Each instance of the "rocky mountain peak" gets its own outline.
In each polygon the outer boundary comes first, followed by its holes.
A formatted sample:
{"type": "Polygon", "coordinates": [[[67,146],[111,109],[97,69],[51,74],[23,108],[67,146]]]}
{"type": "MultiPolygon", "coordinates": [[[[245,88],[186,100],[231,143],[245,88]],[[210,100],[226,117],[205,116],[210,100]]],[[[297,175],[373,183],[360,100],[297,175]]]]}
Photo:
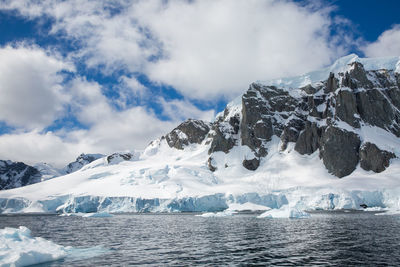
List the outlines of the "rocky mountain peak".
{"type": "Polygon", "coordinates": [[[210,130],[210,124],[200,120],[188,119],[182,123],[174,129],[164,137],[166,140],[169,146],[178,149],[182,150],[186,146],[190,144],[199,144],[203,141],[210,130]]]}
{"type": "Polygon", "coordinates": [[[388,63],[373,59],[362,59],[354,55],[337,60],[330,68],[290,79],[283,79],[278,83],[257,82],[250,85],[248,90],[242,95],[241,100],[229,105],[211,124],[196,120],[189,120],[181,124],[165,137],[170,147],[181,149],[193,143],[209,145],[207,165],[213,171],[217,171],[217,165],[213,154],[219,152],[229,153],[236,146],[247,146],[253,153],[252,157],[243,158],[243,166],[250,170],[256,170],[262,159],[268,155],[268,145],[274,136],[281,138],[281,151],[285,151],[292,142],[294,150],[301,154],[314,154],[317,150],[324,165],[330,173],[338,177],[343,177],[352,173],[359,164],[363,169],[381,173],[390,163],[390,159],[396,157],[395,153],[381,149],[379,144],[375,144],[373,140],[363,140],[362,133],[366,128],[377,127],[395,136],[400,137],[400,80],[398,70],[393,60],[388,63]],[[303,79],[312,83],[296,87],[288,87],[287,84],[300,84],[303,79]],[[322,77],[326,77],[316,81],[315,77],[322,77]]]}

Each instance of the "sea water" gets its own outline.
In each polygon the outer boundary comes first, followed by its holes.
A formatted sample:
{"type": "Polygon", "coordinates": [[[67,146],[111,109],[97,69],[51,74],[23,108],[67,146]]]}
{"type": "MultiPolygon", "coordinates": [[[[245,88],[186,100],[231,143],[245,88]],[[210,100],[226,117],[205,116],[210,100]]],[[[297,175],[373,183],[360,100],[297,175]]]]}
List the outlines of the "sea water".
{"type": "Polygon", "coordinates": [[[118,214],[111,217],[84,217],[76,216],[64,217],[53,215],[24,215],[0,216],[0,228],[25,226],[31,230],[31,235],[49,240],[59,245],[77,248],[78,254],[91,253],[91,248],[102,248],[102,252],[91,255],[71,255],[59,260],[34,266],[164,266],[168,265],[181,266],[203,265],[216,266],[271,265],[285,266],[328,265],[345,266],[349,265],[394,266],[400,264],[400,216],[378,216],[368,212],[358,212],[340,213],[341,212],[314,214],[308,219],[281,219],[257,218],[255,214],[237,214],[225,217],[202,217],[192,213],[176,214],[118,214]]]}

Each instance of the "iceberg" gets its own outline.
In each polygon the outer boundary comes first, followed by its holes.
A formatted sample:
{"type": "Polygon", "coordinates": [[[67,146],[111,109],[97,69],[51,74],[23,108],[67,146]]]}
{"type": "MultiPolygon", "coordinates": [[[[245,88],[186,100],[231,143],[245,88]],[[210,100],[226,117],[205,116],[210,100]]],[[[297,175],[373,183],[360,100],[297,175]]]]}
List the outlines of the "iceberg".
{"type": "Polygon", "coordinates": [[[52,242],[39,237],[32,237],[29,229],[21,225],[19,228],[7,228],[0,230],[0,266],[24,266],[42,263],[56,260],[67,257],[67,248],[56,244],[52,242]]]}
{"type": "Polygon", "coordinates": [[[235,212],[231,210],[225,210],[225,211],[213,213],[214,212],[204,213],[200,215],[196,215],[196,216],[201,217],[207,217],[205,218],[214,217],[225,217],[232,216],[237,212],[235,212]]]}
{"type": "Polygon", "coordinates": [[[113,217],[113,215],[105,212],[101,212],[95,213],[97,212],[89,213],[82,213],[78,212],[80,213],[63,213],[58,216],[64,217],[77,216],[88,218],[96,217],[98,218],[102,218],[113,217]]]}
{"type": "Polygon", "coordinates": [[[295,207],[290,207],[289,205],[285,205],[279,209],[273,209],[265,212],[258,216],[257,218],[309,218],[310,214],[295,207]]]}

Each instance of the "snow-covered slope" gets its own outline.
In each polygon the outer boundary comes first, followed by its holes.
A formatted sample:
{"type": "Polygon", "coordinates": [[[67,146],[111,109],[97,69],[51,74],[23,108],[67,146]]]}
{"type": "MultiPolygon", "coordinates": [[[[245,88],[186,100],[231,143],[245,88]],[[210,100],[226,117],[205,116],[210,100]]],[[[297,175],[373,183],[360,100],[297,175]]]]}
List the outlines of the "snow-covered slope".
{"type": "Polygon", "coordinates": [[[38,163],[33,165],[33,167],[37,169],[40,173],[41,175],[41,181],[43,181],[66,174],[62,170],[58,169],[47,163],[38,163]]]}
{"type": "MultiPolygon", "coordinates": [[[[236,99],[211,123],[194,120],[186,121],[161,138],[153,141],[143,152],[126,155],[119,154],[97,159],[75,172],[26,187],[0,192],[0,212],[77,212],[220,211],[236,206],[262,206],[274,209],[296,210],[353,208],[358,210],[361,204],[373,207],[400,209],[400,138],[400,97],[399,59],[360,59],[352,55],[338,60],[332,67],[322,71],[326,76],[302,88],[292,88],[271,86],[255,82],[242,97],[236,99]],[[374,67],[366,70],[361,63],[374,67]]],[[[295,84],[297,78],[288,81],[295,84]]]]}

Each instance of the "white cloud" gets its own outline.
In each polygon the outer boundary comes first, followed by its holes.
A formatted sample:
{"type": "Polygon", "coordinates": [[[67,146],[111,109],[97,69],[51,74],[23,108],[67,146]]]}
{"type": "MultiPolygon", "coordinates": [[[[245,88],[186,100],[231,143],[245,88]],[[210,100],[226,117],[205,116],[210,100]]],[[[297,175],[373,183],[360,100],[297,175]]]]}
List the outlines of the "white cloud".
{"type": "Polygon", "coordinates": [[[75,159],[82,152],[88,153],[92,152],[89,147],[82,143],[71,143],[67,142],[58,136],[51,132],[49,132],[42,134],[35,130],[30,132],[15,134],[6,134],[0,136],[0,159],[9,159],[15,161],[21,161],[29,164],[33,164],[39,162],[44,162],[51,163],[58,167],[63,167],[69,162],[75,159]]]}
{"type": "Polygon", "coordinates": [[[163,111],[163,115],[175,121],[182,121],[189,118],[194,119],[198,119],[206,121],[212,121],[215,116],[215,110],[201,110],[187,100],[175,100],[167,101],[162,98],[158,100],[162,107],[163,111]]]}
{"type": "Polygon", "coordinates": [[[64,95],[61,84],[63,80],[62,75],[58,73],[63,70],[73,70],[72,66],[66,63],[42,49],[37,47],[29,47],[19,46],[15,47],[7,46],[0,49],[0,120],[4,121],[8,124],[12,126],[28,128],[43,128],[52,122],[62,110],[64,99],[64,95]]]}
{"type": "Polygon", "coordinates": [[[256,80],[261,80],[275,77],[293,75],[317,68],[328,63],[337,56],[338,50],[330,44],[329,27],[331,23],[327,10],[313,11],[301,7],[289,1],[259,1],[255,0],[235,1],[225,0],[211,1],[180,1],[168,2],[162,6],[161,1],[151,1],[141,2],[140,7],[136,6],[132,11],[135,17],[158,38],[162,44],[164,57],[160,61],[149,62],[146,66],[146,72],[151,79],[172,85],[185,95],[192,98],[209,99],[223,95],[230,98],[246,90],[248,84],[256,80]]]}
{"type": "Polygon", "coordinates": [[[396,56],[400,56],[400,25],[394,25],[391,29],[387,30],[380,35],[376,41],[368,44],[363,47],[362,50],[367,57],[377,57],[396,56]]]}
{"type": "MultiPolygon", "coordinates": [[[[107,108],[110,113],[104,112],[102,117],[94,118],[84,118],[89,120],[94,119],[93,123],[89,129],[84,129],[69,131],[64,129],[57,132],[50,132],[42,133],[35,130],[22,133],[13,133],[0,135],[0,159],[10,159],[16,161],[21,161],[31,164],[39,162],[46,162],[62,168],[67,163],[73,160],[81,153],[99,153],[108,154],[119,151],[142,149],[152,140],[158,138],[172,129],[177,125],[177,121],[161,121],[155,115],[141,107],[135,107],[121,112],[117,112],[107,108]]],[[[91,107],[87,109],[96,112],[102,112],[101,110],[91,107]]]]}
{"type": "Polygon", "coordinates": [[[252,81],[303,73],[329,63],[345,50],[349,41],[343,35],[330,37],[330,27],[336,23],[330,16],[330,9],[314,6],[307,8],[290,1],[258,0],[241,0],[165,1],[161,0],[123,1],[87,1],[76,0],[66,1],[26,1],[9,1],[5,8],[17,8],[21,13],[31,17],[46,15],[55,18],[53,33],[61,33],[80,42],[82,48],[73,56],[85,61],[89,67],[100,67],[105,73],[120,68],[134,72],[145,73],[154,81],[173,86],[189,99],[203,99],[207,100],[223,96],[230,98],[244,91],[252,81]],[[112,12],[110,6],[119,8],[119,12],[112,12]]]}
{"type": "Polygon", "coordinates": [[[108,154],[118,151],[138,149],[143,149],[151,141],[167,133],[179,124],[181,120],[190,117],[194,118],[209,119],[215,111],[201,111],[187,101],[174,101],[168,102],[159,97],[158,100],[163,110],[163,114],[169,117],[168,121],[161,120],[151,111],[139,106],[132,107],[119,111],[112,107],[107,98],[102,94],[100,85],[95,82],[89,82],[83,78],[79,77],[67,83],[68,93],[68,102],[73,116],[81,123],[86,125],[88,129],[69,130],[64,128],[56,132],[48,132],[44,133],[37,130],[0,135],[0,158],[21,161],[31,164],[39,162],[47,162],[60,167],[73,160],[81,153],[99,153],[108,154]]]}

